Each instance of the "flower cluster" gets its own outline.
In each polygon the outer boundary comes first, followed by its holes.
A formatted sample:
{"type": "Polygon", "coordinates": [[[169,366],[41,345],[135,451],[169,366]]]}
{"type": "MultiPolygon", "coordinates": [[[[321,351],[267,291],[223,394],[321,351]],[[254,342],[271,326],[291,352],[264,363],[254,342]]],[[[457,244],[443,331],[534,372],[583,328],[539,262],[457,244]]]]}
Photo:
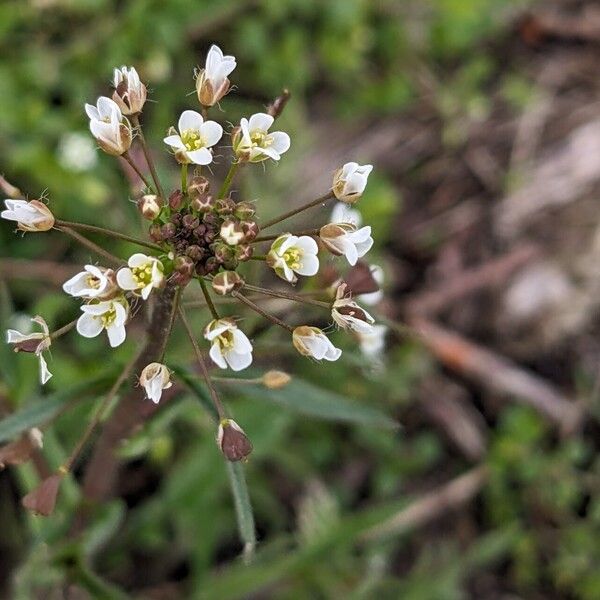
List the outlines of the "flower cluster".
{"type": "MultiPolygon", "coordinates": [[[[196,89],[200,107],[183,111],[163,140],[181,169],[181,185],[164,193],[139,123],[147,98],[147,90],[135,68],[123,66],[114,70],[112,97],[101,96],[94,105],[85,104],[90,130],[102,152],[127,159],[145,185],[136,205],[148,223],[148,239],[141,240],[100,227],[60,220],[40,200],[8,199],[1,217],[16,222],[22,232],[41,232],[55,228],[75,235],[84,244],[86,230],[138,244],[143,250],[107,266],[89,264],[63,284],[63,291],[82,302],[80,316],[73,325],[81,336],[89,338],[105,333],[112,348],[125,342],[128,323],[145,303],[168,303],[168,311],[152,311],[149,333],[165,332],[169,335],[177,314],[188,333],[220,417],[218,444],[229,460],[240,460],[253,448],[242,429],[225,414],[197,343],[198,336],[190,328],[180,299],[191,282],[198,283],[208,310],[203,337],[210,346],[209,357],[216,368],[240,371],[252,365],[253,344],[234,318],[221,316],[212,295],[227,296],[286,330],[296,351],[316,361],[336,361],[342,356],[323,329],[311,324],[289,325],[254,302],[253,295],[274,296],[326,309],[325,319],[356,336],[367,354],[382,343],[383,335],[371,316],[355,299],[370,305],[380,300],[381,270],[360,261],[373,246],[370,226],[361,226],[362,217],[355,206],[365,189],[372,166],[348,162],[334,173],[327,193],[266,223],[257,216],[258,201],[238,197],[230,191],[241,167],[264,161],[279,161],[290,147],[290,136],[273,126],[289,96],[278,98],[268,110],[245,117],[227,133],[218,121],[208,118],[209,109],[224,99],[231,86],[229,78],[236,67],[236,60],[212,45],[203,68],[196,74],[196,89]],[[323,252],[346,259],[352,270],[310,297],[275,287],[261,287],[245,282],[250,271],[243,266],[248,260],[261,261],[266,271],[295,286],[299,279],[318,275],[323,252]],[[295,231],[292,227],[274,234],[263,232],[307,209],[337,199],[330,221],[312,231],[295,231]],[[221,186],[217,189],[201,169],[227,153],[228,144],[231,149],[230,168],[221,186]],[[128,153],[133,143],[140,143],[147,162],[149,177],[128,153]],[[222,143],[226,134],[231,144],[222,143]]],[[[10,329],[6,338],[16,351],[34,352],[39,359],[42,384],[51,378],[43,354],[55,338],[69,330],[69,325],[51,333],[41,316],[33,319],[42,329],[41,333],[23,334],[10,329]]],[[[164,391],[172,386],[171,373],[164,362],[166,338],[152,358],[139,372],[139,382],[149,400],[158,404],[164,391]]],[[[263,383],[274,390],[289,382],[288,374],[272,371],[263,383]]],[[[98,249],[88,241],[88,248],[98,249]]]]}

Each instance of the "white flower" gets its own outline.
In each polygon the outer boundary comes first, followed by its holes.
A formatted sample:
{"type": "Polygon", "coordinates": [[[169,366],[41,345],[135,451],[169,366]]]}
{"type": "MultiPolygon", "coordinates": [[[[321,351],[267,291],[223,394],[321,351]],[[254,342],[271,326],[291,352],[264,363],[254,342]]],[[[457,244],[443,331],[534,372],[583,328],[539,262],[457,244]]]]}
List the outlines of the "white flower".
{"type": "Polygon", "coordinates": [[[111,300],[95,302],[81,306],[83,313],[78,320],[76,326],[78,333],[84,337],[89,338],[96,337],[105,329],[109,340],[110,347],[117,347],[125,341],[126,335],[125,324],[127,320],[129,312],[129,306],[124,296],[111,300]]]}
{"type": "Polygon", "coordinates": [[[140,253],[136,253],[129,258],[128,263],[128,267],[120,269],[117,273],[116,279],[120,288],[127,291],[133,291],[141,296],[146,301],[153,288],[159,288],[163,285],[164,281],[163,265],[158,258],[140,253]]]}
{"type": "Polygon", "coordinates": [[[350,162],[345,164],[335,173],[334,177],[332,190],[335,196],[340,200],[347,203],[352,204],[360,198],[367,184],[368,177],[373,168],[372,165],[365,165],[361,166],[354,162],[350,162]]]}
{"type": "Polygon", "coordinates": [[[334,207],[331,214],[330,222],[335,224],[344,223],[352,224],[357,227],[361,226],[362,220],[362,216],[359,210],[351,208],[345,202],[337,202],[334,207]]]}
{"type": "MultiPolygon", "coordinates": [[[[376,290],[378,291],[358,295],[357,298],[362,302],[370,306],[378,304],[382,299],[384,294],[382,289],[376,290]]],[[[372,264],[374,265],[369,265],[371,275],[380,288],[383,284],[384,280],[384,270],[378,265],[372,264]]]]}
{"type": "Polygon", "coordinates": [[[348,296],[346,296],[347,285],[343,282],[338,288],[336,294],[336,299],[332,306],[332,317],[338,326],[343,329],[347,329],[355,332],[368,334],[372,332],[374,320],[372,316],[355,302],[348,296]]]}
{"type": "Polygon", "coordinates": [[[379,359],[385,348],[385,338],[388,330],[387,326],[380,324],[373,325],[371,332],[365,333],[357,333],[361,351],[368,358],[374,360],[379,359]]]}
{"type": "Polygon", "coordinates": [[[365,255],[369,251],[373,244],[373,240],[371,236],[371,226],[366,226],[357,230],[354,225],[347,223],[332,223],[322,227],[319,233],[320,239],[331,253],[337,256],[344,255],[348,261],[350,265],[354,266],[357,262],[359,258],[365,255]]]}
{"type": "Polygon", "coordinates": [[[161,398],[163,390],[171,387],[170,374],[168,369],[164,364],[153,362],[148,365],[143,369],[139,379],[140,384],[144,387],[147,398],[158,404],[161,398]]]}
{"type": "Polygon", "coordinates": [[[216,45],[212,45],[207,55],[206,60],[205,67],[198,75],[196,81],[196,89],[199,101],[203,105],[209,107],[214,105],[223,97],[227,94],[230,84],[228,77],[236,67],[236,61],[234,56],[224,55],[220,48],[216,45]]]}
{"type": "Polygon", "coordinates": [[[179,133],[171,134],[164,138],[164,142],[174,150],[177,160],[184,164],[191,163],[201,165],[207,165],[212,162],[213,156],[210,148],[219,142],[223,133],[222,127],[214,121],[205,121],[200,113],[190,110],[186,110],[181,115],[178,122],[179,133]]]}
{"type": "Polygon", "coordinates": [[[141,112],[145,103],[147,96],[147,91],[146,87],[141,81],[135,68],[123,66],[120,69],[114,68],[113,83],[115,90],[112,97],[124,115],[134,115],[141,112]]]}
{"type": "Polygon", "coordinates": [[[64,283],[62,287],[65,292],[71,296],[92,299],[106,297],[110,295],[116,291],[116,286],[114,282],[114,270],[95,266],[96,265],[86,265],[83,271],[77,274],[64,283]]]}
{"type": "Polygon", "coordinates": [[[312,237],[304,236],[298,237],[288,233],[278,237],[273,243],[267,257],[267,264],[272,268],[279,277],[291,283],[295,283],[297,280],[295,273],[305,276],[311,276],[316,274],[319,268],[318,251],[318,246],[316,242],[312,237]]]}
{"type": "Polygon", "coordinates": [[[334,346],[322,330],[316,327],[306,326],[299,326],[294,329],[292,337],[293,344],[299,353],[305,356],[309,356],[319,360],[335,361],[341,356],[342,351],[334,346]]]}
{"type": "Polygon", "coordinates": [[[37,232],[46,231],[50,229],[54,226],[55,220],[54,216],[45,204],[37,200],[33,200],[29,201],[13,199],[7,199],[4,201],[6,208],[0,214],[0,216],[4,219],[18,222],[18,229],[28,232],[37,232]]]}
{"type": "Polygon", "coordinates": [[[97,154],[93,143],[86,134],[75,132],[64,133],[60,140],[57,153],[59,162],[64,169],[74,172],[83,172],[91,170],[97,164],[98,160],[97,154]]]}
{"type": "Polygon", "coordinates": [[[279,131],[267,133],[274,121],[274,117],[265,113],[256,113],[248,119],[242,117],[239,128],[234,134],[232,139],[234,151],[241,161],[259,162],[271,158],[276,161],[290,148],[290,138],[287,133],[279,131]]]}
{"type": "Polygon", "coordinates": [[[252,361],[252,346],[246,335],[238,329],[236,323],[229,319],[218,319],[210,322],[205,329],[204,333],[204,337],[212,343],[209,354],[214,363],[218,365],[221,369],[226,369],[228,365],[232,370],[237,371],[244,369],[250,365],[252,361]]]}
{"type": "Polygon", "coordinates": [[[90,121],[90,131],[97,141],[102,150],[111,155],[121,155],[127,151],[131,145],[132,138],[131,127],[128,121],[124,118],[118,105],[112,99],[105,97],[98,98],[96,106],[86,104],[85,109],[90,121]]]}
{"type": "Polygon", "coordinates": [[[24,334],[12,329],[7,330],[6,334],[7,343],[11,344],[16,352],[26,352],[33,353],[38,357],[40,370],[40,378],[41,384],[45,384],[52,376],[48,369],[46,361],[43,356],[43,352],[51,347],[51,339],[48,327],[44,319],[40,316],[36,316],[30,320],[41,327],[42,332],[28,334],[24,334]]]}

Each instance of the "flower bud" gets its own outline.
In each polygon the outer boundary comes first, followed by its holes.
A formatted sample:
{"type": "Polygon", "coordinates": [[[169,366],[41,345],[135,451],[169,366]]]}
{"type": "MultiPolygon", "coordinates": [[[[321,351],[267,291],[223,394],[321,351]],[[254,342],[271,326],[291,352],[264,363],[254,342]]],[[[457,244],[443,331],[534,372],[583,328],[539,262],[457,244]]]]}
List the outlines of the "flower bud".
{"type": "Polygon", "coordinates": [[[241,427],[233,419],[222,419],[219,424],[217,436],[217,443],[224,456],[231,462],[235,462],[245,458],[251,453],[253,448],[250,441],[241,427]]]}
{"type": "Polygon", "coordinates": [[[212,45],[208,53],[206,60],[205,68],[200,71],[196,80],[196,90],[199,101],[203,106],[210,107],[219,102],[229,91],[230,83],[228,76],[236,67],[236,62],[233,56],[224,55],[218,46],[212,45]]]}
{"type": "Polygon", "coordinates": [[[236,204],[234,211],[234,216],[242,221],[246,221],[251,220],[254,216],[256,211],[253,203],[247,201],[243,201],[236,204]]]}
{"type": "Polygon", "coordinates": [[[153,194],[148,194],[143,196],[138,200],[137,205],[139,210],[143,217],[149,220],[155,220],[159,216],[161,209],[161,204],[160,204],[157,196],[153,194]]]}
{"type": "Polygon", "coordinates": [[[334,346],[320,328],[308,326],[299,326],[294,329],[292,336],[293,345],[300,354],[320,360],[335,361],[341,356],[342,351],[334,346]]]}
{"type": "Polygon", "coordinates": [[[355,302],[348,296],[346,296],[347,284],[343,283],[337,288],[336,299],[332,306],[332,317],[335,322],[340,328],[354,331],[360,334],[367,334],[372,333],[374,320],[372,316],[355,302]]]}
{"type": "Polygon", "coordinates": [[[242,242],[245,237],[241,224],[236,220],[232,218],[228,218],[222,223],[220,230],[220,236],[223,241],[230,245],[234,246],[242,242]]]}
{"type": "Polygon", "coordinates": [[[139,378],[140,385],[144,387],[147,398],[158,404],[161,398],[163,390],[171,387],[170,374],[168,368],[163,364],[154,362],[147,365],[142,371],[139,378]]]}
{"type": "Polygon", "coordinates": [[[174,224],[169,222],[164,224],[161,228],[161,233],[163,240],[168,240],[177,234],[177,226],[174,224]]]}
{"type": "Polygon", "coordinates": [[[112,98],[119,107],[124,115],[134,115],[141,112],[145,103],[147,96],[147,91],[146,87],[140,80],[138,73],[134,67],[128,68],[124,66],[119,69],[115,69],[113,82],[115,89],[112,98]]]}
{"type": "Polygon", "coordinates": [[[282,371],[276,370],[270,370],[265,373],[262,378],[262,382],[264,386],[270,389],[280,389],[288,385],[291,380],[291,376],[287,373],[282,371]]]}
{"type": "Polygon", "coordinates": [[[164,241],[163,234],[162,236],[161,226],[157,223],[155,223],[150,226],[149,231],[149,235],[152,241],[156,242],[160,242],[164,241]]]}
{"type": "Polygon", "coordinates": [[[187,256],[188,256],[195,262],[199,261],[204,257],[205,253],[205,249],[199,245],[193,244],[188,246],[185,252],[187,256]]]}
{"type": "Polygon", "coordinates": [[[257,236],[260,230],[258,224],[254,221],[241,221],[242,230],[244,234],[244,242],[252,242],[257,236]]]}
{"type": "Polygon", "coordinates": [[[22,500],[22,505],[27,509],[39,515],[45,516],[49,516],[54,510],[59,489],[63,477],[63,473],[56,473],[43,480],[36,488],[27,494],[22,500]]]}
{"type": "Polygon", "coordinates": [[[0,213],[0,217],[9,220],[17,222],[19,230],[27,232],[40,232],[52,229],[55,223],[55,219],[52,213],[45,204],[37,200],[32,200],[28,202],[23,200],[7,199],[5,202],[6,209],[0,213]]]}
{"type": "Polygon", "coordinates": [[[215,292],[220,295],[226,295],[241,288],[244,284],[243,278],[235,271],[223,271],[214,276],[212,282],[212,286],[215,292]]]}
{"type": "Polygon", "coordinates": [[[168,198],[170,208],[175,211],[180,209],[183,203],[184,196],[181,190],[177,189],[172,191],[168,198]]]}
{"type": "Polygon", "coordinates": [[[224,243],[220,242],[215,242],[212,247],[214,256],[219,263],[224,263],[230,260],[235,257],[235,249],[224,243]]]}
{"type": "Polygon", "coordinates": [[[200,213],[206,213],[214,208],[214,198],[210,195],[199,195],[201,196],[196,196],[191,199],[190,205],[193,211],[200,213]]]}
{"type": "Polygon", "coordinates": [[[357,230],[355,225],[348,223],[331,223],[322,227],[319,232],[319,237],[328,250],[333,254],[337,256],[345,256],[350,265],[354,266],[357,262],[359,257],[363,256],[369,251],[373,244],[373,239],[371,236],[371,226],[366,226],[357,230]]]}
{"type": "Polygon", "coordinates": [[[173,266],[174,270],[186,277],[191,277],[194,272],[194,261],[188,256],[177,256],[174,261],[173,266]]]}
{"type": "Polygon", "coordinates": [[[219,261],[214,256],[208,258],[205,263],[204,266],[205,275],[208,275],[216,273],[220,267],[219,261]]]}
{"type": "Polygon", "coordinates": [[[182,225],[187,229],[192,230],[196,228],[200,225],[200,221],[198,217],[192,214],[185,214],[182,219],[182,225]]]}
{"type": "Polygon", "coordinates": [[[245,262],[249,260],[253,255],[253,251],[254,251],[252,246],[248,244],[241,244],[236,247],[236,252],[235,256],[237,260],[241,262],[245,262]]]}
{"type": "Polygon", "coordinates": [[[218,216],[213,213],[208,212],[203,215],[202,222],[208,226],[213,226],[217,225],[218,221],[218,216]]]}
{"type": "Polygon", "coordinates": [[[216,210],[219,215],[229,215],[233,213],[236,207],[236,203],[232,198],[228,197],[229,198],[222,198],[217,200],[215,206],[216,210]]]}
{"type": "Polygon", "coordinates": [[[334,176],[332,190],[337,199],[348,204],[353,204],[359,200],[367,184],[369,175],[372,170],[372,165],[367,165],[361,166],[354,162],[349,162],[335,172],[334,176]]]}
{"type": "Polygon", "coordinates": [[[202,176],[194,176],[191,180],[187,188],[188,195],[192,198],[203,196],[207,195],[210,187],[210,183],[208,179],[202,176]]]}

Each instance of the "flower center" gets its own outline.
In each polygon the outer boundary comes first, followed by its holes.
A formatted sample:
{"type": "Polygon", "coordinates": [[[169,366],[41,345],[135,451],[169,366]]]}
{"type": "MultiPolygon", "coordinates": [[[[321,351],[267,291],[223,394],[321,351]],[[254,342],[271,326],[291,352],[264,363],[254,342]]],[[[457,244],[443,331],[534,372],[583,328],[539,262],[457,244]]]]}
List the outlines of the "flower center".
{"type": "Polygon", "coordinates": [[[99,289],[100,287],[100,280],[93,276],[91,275],[87,277],[86,282],[88,288],[93,289],[99,289]]]}
{"type": "Polygon", "coordinates": [[[232,349],[234,345],[233,336],[231,331],[227,331],[217,337],[218,342],[220,345],[222,351],[228,351],[232,349]]]}
{"type": "Polygon", "coordinates": [[[272,138],[268,135],[266,131],[260,130],[255,130],[251,133],[250,137],[253,147],[260,147],[264,148],[270,146],[272,143],[272,138]]]}
{"type": "Polygon", "coordinates": [[[302,255],[301,251],[297,248],[294,247],[289,249],[283,254],[283,258],[287,265],[292,269],[298,269],[301,265],[301,259],[302,255]]]}
{"type": "Polygon", "coordinates": [[[205,146],[204,140],[202,138],[198,130],[189,129],[182,132],[181,137],[182,141],[184,145],[188,151],[192,151],[197,150],[205,146]]]}
{"type": "Polygon", "coordinates": [[[140,267],[135,267],[131,269],[133,278],[139,287],[144,287],[152,282],[152,266],[150,264],[140,267]]]}
{"type": "Polygon", "coordinates": [[[108,328],[110,326],[115,322],[116,318],[116,310],[114,306],[109,310],[100,316],[102,324],[104,328],[108,328]]]}

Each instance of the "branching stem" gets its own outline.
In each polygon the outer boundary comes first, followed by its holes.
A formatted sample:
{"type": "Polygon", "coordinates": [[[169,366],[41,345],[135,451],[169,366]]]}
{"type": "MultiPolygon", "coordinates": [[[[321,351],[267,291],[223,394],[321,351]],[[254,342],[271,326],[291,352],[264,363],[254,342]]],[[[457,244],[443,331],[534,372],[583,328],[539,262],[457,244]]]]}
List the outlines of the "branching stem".
{"type": "Polygon", "coordinates": [[[128,152],[121,155],[131,167],[135,172],[144,184],[149,190],[153,189],[148,180],[140,170],[133,160],[128,152]]]}
{"type": "Polygon", "coordinates": [[[302,303],[329,309],[332,307],[330,303],[291,293],[282,291],[277,291],[248,284],[244,284],[244,289],[268,296],[279,298],[287,299],[295,302],[302,303]]]}
{"type": "MultiPolygon", "coordinates": [[[[282,235],[288,232],[283,232],[276,234],[272,234],[264,236],[260,236],[254,239],[251,243],[257,243],[274,240],[282,235]]],[[[318,228],[297,232],[291,232],[291,235],[298,236],[317,236],[320,231],[318,228]]]]}
{"type": "Polygon", "coordinates": [[[285,329],[290,332],[293,332],[294,328],[287,324],[279,318],[264,310],[259,306],[240,293],[234,290],[231,295],[265,318],[269,320],[275,324],[285,329]]]}
{"type": "Polygon", "coordinates": [[[224,198],[228,192],[232,183],[236,173],[239,167],[240,163],[241,162],[237,161],[233,162],[219,191],[218,198],[224,198]]]}
{"type": "Polygon", "coordinates": [[[261,226],[261,230],[265,229],[283,221],[304,211],[318,205],[326,202],[330,199],[334,197],[333,191],[331,190],[322,196],[308,203],[290,211],[279,216],[267,222],[261,226]]]}
{"type": "Polygon", "coordinates": [[[112,254],[108,252],[93,242],[89,240],[69,227],[57,227],[58,230],[68,235],[93,252],[102,256],[114,264],[119,265],[124,264],[124,261],[112,254]]]}
{"type": "Polygon", "coordinates": [[[152,157],[144,136],[141,124],[139,120],[139,115],[132,115],[132,121],[139,134],[139,137],[143,152],[153,180],[160,197],[164,199],[165,197],[152,157]]]}
{"type": "Polygon", "coordinates": [[[203,277],[199,277],[198,279],[205,299],[207,304],[214,319],[219,319],[219,315],[214,303],[210,295],[207,284],[203,277]]]}

